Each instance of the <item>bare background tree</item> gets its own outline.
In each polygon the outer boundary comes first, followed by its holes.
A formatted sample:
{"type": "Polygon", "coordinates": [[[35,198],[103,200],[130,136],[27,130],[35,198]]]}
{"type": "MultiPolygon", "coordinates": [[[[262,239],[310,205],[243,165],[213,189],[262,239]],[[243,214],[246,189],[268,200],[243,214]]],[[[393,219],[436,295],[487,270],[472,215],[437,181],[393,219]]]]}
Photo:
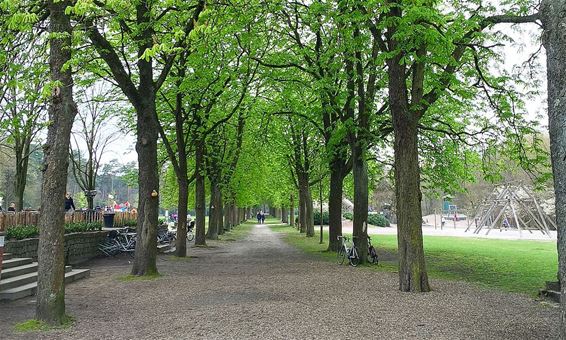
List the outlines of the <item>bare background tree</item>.
{"type": "Polygon", "coordinates": [[[44,80],[44,75],[47,71],[47,61],[44,56],[45,48],[41,45],[21,43],[30,37],[23,36],[7,54],[8,60],[0,78],[0,83],[4,84],[0,90],[0,117],[2,122],[0,132],[0,152],[4,153],[8,159],[13,159],[12,165],[15,170],[12,184],[14,189],[16,207],[18,211],[24,209],[24,192],[26,187],[30,156],[39,149],[41,144],[39,136],[40,132],[45,127],[44,123],[46,118],[46,102],[42,95],[44,80]]]}
{"type": "Polygon", "coordinates": [[[78,185],[85,193],[89,210],[94,208],[94,190],[96,190],[96,183],[97,177],[101,164],[102,157],[107,151],[109,145],[117,141],[120,135],[111,128],[111,120],[118,112],[120,105],[115,105],[118,100],[110,89],[105,89],[103,85],[96,84],[79,95],[79,103],[80,109],[77,115],[71,141],[70,150],[70,155],[72,171],[74,177],[78,185]]]}

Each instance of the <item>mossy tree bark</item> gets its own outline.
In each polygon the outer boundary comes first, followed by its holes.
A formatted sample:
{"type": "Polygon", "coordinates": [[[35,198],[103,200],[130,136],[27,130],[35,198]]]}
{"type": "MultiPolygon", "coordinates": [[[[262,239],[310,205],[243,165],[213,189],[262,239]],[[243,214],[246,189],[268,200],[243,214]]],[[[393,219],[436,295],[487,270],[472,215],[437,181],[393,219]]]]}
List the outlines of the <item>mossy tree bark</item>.
{"type": "Polygon", "coordinates": [[[543,41],[547,56],[548,107],[551,156],[554,179],[556,218],[558,229],[558,241],[557,245],[558,251],[559,273],[561,288],[560,315],[560,339],[566,339],[566,214],[566,67],[566,36],[563,31],[566,24],[566,0],[543,0],[541,8],[541,18],[544,30],[543,41]]]}
{"type": "Polygon", "coordinates": [[[36,310],[36,318],[51,325],[61,325],[65,319],[64,258],[64,206],[62,202],[65,194],[69,161],[68,154],[72,125],[78,110],[73,99],[73,90],[72,69],[63,67],[71,60],[71,45],[72,28],[69,17],[65,13],[65,9],[70,5],[69,1],[57,1],[51,0],[47,3],[50,14],[49,30],[52,36],[50,40],[50,66],[51,80],[59,85],[53,89],[49,109],[49,116],[50,122],[47,139],[44,149],[45,165],[42,186],[41,212],[39,223],[40,232],[38,250],[38,280],[36,310]]]}

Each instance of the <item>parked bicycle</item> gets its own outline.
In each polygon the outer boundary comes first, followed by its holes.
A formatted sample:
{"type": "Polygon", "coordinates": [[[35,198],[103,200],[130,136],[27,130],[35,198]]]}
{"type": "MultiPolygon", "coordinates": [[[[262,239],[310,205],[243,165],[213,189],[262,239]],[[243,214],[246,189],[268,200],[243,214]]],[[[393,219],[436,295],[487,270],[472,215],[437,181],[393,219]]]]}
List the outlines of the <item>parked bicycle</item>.
{"type": "Polygon", "coordinates": [[[114,230],[110,231],[105,241],[100,243],[98,249],[106,255],[109,256],[114,256],[121,253],[128,253],[133,255],[135,251],[136,239],[137,235],[135,229],[129,228],[125,228],[120,230],[114,230]]]}
{"type": "MultiPolygon", "coordinates": [[[[190,221],[187,228],[187,241],[191,241],[195,239],[194,230],[195,223],[194,221],[190,221]]],[[[169,231],[172,235],[172,241],[173,243],[175,239],[176,240],[177,233],[177,229],[175,225],[175,228],[170,228],[169,231]]]]}
{"type": "Polygon", "coordinates": [[[375,264],[378,264],[378,257],[376,249],[375,249],[371,243],[371,238],[368,234],[367,238],[368,240],[368,252],[367,256],[368,258],[368,262],[375,264]]]}
{"type": "Polygon", "coordinates": [[[351,246],[348,246],[349,237],[344,236],[338,236],[338,240],[341,241],[341,245],[337,253],[338,261],[342,265],[347,257],[348,258],[349,264],[354,267],[355,267],[359,264],[360,260],[359,256],[359,252],[355,244],[354,239],[357,237],[353,237],[351,246]]]}
{"type": "Polygon", "coordinates": [[[167,227],[159,227],[157,231],[157,239],[158,243],[164,244],[167,243],[174,243],[176,238],[176,232],[169,231],[167,227]]]}

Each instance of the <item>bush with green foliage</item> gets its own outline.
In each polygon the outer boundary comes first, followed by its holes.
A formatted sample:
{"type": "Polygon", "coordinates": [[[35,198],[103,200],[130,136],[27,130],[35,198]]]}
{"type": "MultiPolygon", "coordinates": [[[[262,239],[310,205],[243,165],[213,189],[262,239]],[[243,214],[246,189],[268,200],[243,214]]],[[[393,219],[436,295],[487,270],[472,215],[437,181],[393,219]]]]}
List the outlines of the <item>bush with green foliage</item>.
{"type": "MultiPolygon", "coordinates": [[[[35,238],[39,236],[39,230],[38,226],[32,225],[15,225],[7,228],[6,233],[6,237],[8,240],[13,239],[19,240],[29,238],[35,238]]],[[[102,230],[102,223],[98,222],[78,222],[74,223],[65,223],[65,234],[71,233],[86,232],[91,232],[98,231],[102,230]]]]}
{"type": "MultiPolygon", "coordinates": [[[[313,215],[314,215],[314,224],[316,225],[320,225],[320,211],[315,211],[313,215]]],[[[323,211],[323,223],[324,225],[328,225],[329,223],[329,215],[328,211],[323,211]]]]}
{"type": "Polygon", "coordinates": [[[39,230],[37,226],[31,225],[18,225],[12,226],[7,228],[6,233],[6,237],[8,240],[13,239],[19,240],[29,238],[33,238],[39,236],[39,230]]]}
{"type": "Polygon", "coordinates": [[[65,224],[65,233],[87,232],[94,231],[98,231],[102,230],[103,225],[99,222],[79,222],[75,223],[69,223],[65,224]]]}
{"type": "Polygon", "coordinates": [[[353,214],[350,212],[345,212],[343,215],[344,218],[349,220],[353,220],[353,214]]]}
{"type": "Polygon", "coordinates": [[[390,227],[390,221],[380,214],[369,214],[368,217],[368,224],[369,224],[380,227],[390,227]]]}
{"type": "Polygon", "coordinates": [[[127,227],[136,227],[137,225],[137,221],[135,220],[127,220],[124,222],[124,226],[127,227]]]}

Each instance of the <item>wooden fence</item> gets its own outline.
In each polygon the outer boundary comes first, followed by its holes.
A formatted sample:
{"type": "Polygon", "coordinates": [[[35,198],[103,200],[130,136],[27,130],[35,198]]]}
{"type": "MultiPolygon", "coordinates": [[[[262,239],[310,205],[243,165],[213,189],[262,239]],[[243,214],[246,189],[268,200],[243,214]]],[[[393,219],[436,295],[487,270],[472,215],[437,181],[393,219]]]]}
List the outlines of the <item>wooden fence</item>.
{"type": "MultiPolygon", "coordinates": [[[[40,213],[39,211],[24,211],[16,213],[10,212],[0,212],[0,231],[2,231],[9,227],[17,225],[38,225],[40,213]]],[[[65,213],[65,223],[92,222],[97,222],[104,223],[102,211],[86,210],[88,211],[76,211],[72,213],[65,213]]],[[[115,212],[114,223],[114,227],[123,227],[127,222],[137,220],[137,212],[115,212]]]]}

